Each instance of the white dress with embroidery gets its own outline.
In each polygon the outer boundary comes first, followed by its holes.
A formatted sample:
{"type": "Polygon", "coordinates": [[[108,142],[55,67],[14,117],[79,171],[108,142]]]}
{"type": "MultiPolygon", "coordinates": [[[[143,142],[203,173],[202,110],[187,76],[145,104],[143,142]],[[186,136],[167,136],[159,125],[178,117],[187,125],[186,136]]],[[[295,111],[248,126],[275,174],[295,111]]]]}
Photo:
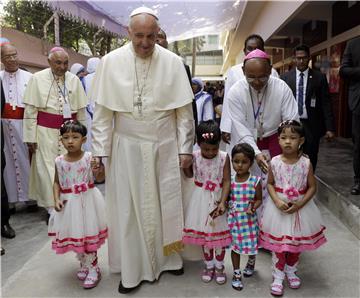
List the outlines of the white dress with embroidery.
{"type": "MultiPolygon", "coordinates": [[[[271,198],[265,203],[263,216],[260,225],[260,230],[259,241],[261,246],[275,252],[291,252],[296,253],[308,250],[314,250],[326,242],[326,239],[323,232],[325,228],[323,225],[321,215],[319,210],[312,199],[303,207],[295,213],[287,214],[279,210],[275,205],[271,198]]],[[[287,164],[283,162],[280,154],[271,160],[271,166],[275,183],[275,190],[279,198],[287,203],[301,200],[306,192],[307,188],[307,180],[310,164],[310,160],[303,156],[294,164],[287,164]]]]}
{"type": "Polygon", "coordinates": [[[231,236],[227,221],[227,215],[225,214],[212,219],[210,213],[217,208],[217,203],[221,198],[222,189],[223,171],[227,154],[226,152],[220,151],[216,157],[212,159],[207,159],[202,157],[200,149],[193,153],[193,162],[194,182],[197,187],[195,187],[186,210],[183,238],[184,243],[204,246],[209,248],[220,247],[228,247],[231,243],[231,236]]]}
{"type": "Polygon", "coordinates": [[[54,210],[50,217],[49,222],[48,235],[53,237],[52,248],[59,254],[71,251],[78,253],[87,253],[97,251],[100,246],[105,243],[108,233],[106,221],[105,202],[101,192],[94,186],[93,177],[90,165],[91,157],[91,152],[85,152],[83,156],[80,160],[73,162],[69,162],[65,160],[64,155],[58,156],[55,160],[61,190],[60,195],[60,200],[64,203],[64,207],[62,211],[58,212],[54,210]]]}

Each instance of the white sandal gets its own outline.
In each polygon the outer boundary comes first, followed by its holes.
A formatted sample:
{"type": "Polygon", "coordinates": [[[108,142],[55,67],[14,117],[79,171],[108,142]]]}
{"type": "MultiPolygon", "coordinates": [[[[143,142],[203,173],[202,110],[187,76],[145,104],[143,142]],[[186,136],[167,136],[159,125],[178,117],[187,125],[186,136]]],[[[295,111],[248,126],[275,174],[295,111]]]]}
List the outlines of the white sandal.
{"type": "Polygon", "coordinates": [[[286,265],[285,268],[285,272],[287,280],[289,287],[293,289],[297,289],[300,288],[301,284],[301,280],[296,274],[296,266],[292,266],[286,265]]]}
{"type": "Polygon", "coordinates": [[[82,281],[84,281],[85,280],[87,275],[89,271],[88,266],[87,267],[86,262],[84,254],[79,254],[81,253],[77,254],[77,258],[80,262],[80,267],[77,272],[76,274],[78,279],[82,281]]]}
{"type": "Polygon", "coordinates": [[[86,278],[89,272],[89,269],[87,267],[83,266],[77,271],[77,277],[80,281],[84,281],[86,278]]]}
{"type": "Polygon", "coordinates": [[[86,289],[90,289],[96,287],[100,280],[101,280],[101,276],[100,269],[98,266],[96,269],[91,269],[86,277],[86,278],[83,283],[83,287],[86,289]],[[93,276],[94,270],[95,272],[95,276],[93,276]]]}
{"type": "Polygon", "coordinates": [[[241,273],[239,274],[237,274],[234,272],[232,280],[232,288],[233,288],[238,291],[242,290],[243,288],[242,280],[241,276],[242,277],[241,273]]]}

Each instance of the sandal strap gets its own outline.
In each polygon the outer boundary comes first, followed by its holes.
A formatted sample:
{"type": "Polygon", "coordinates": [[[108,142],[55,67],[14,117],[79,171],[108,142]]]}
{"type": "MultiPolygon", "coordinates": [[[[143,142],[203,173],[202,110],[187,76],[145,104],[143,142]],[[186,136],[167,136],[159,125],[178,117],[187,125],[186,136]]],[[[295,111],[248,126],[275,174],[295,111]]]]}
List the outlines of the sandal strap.
{"type": "Polygon", "coordinates": [[[88,282],[96,282],[99,278],[98,277],[96,278],[91,277],[87,277],[85,281],[85,283],[88,282]]]}
{"type": "Polygon", "coordinates": [[[248,259],[246,266],[247,267],[254,267],[255,265],[256,259],[255,258],[252,258],[248,259]]]}
{"type": "Polygon", "coordinates": [[[84,282],[85,284],[89,282],[93,283],[97,282],[100,278],[100,273],[97,269],[96,272],[97,273],[96,277],[94,277],[87,275],[87,276],[84,282]]]}
{"type": "Polygon", "coordinates": [[[237,281],[241,281],[242,279],[242,278],[241,274],[237,275],[239,274],[234,274],[232,280],[235,281],[236,280],[237,281]]]}
{"type": "Polygon", "coordinates": [[[214,274],[214,266],[213,268],[209,268],[205,267],[203,270],[202,275],[204,276],[208,276],[212,277],[214,274]]]}
{"type": "Polygon", "coordinates": [[[242,289],[243,287],[242,281],[241,274],[240,275],[236,274],[234,274],[231,282],[232,286],[238,289],[242,289]]]}
{"type": "Polygon", "coordinates": [[[215,266],[215,272],[218,273],[223,273],[225,268],[223,265],[221,268],[219,268],[215,266]]]}
{"type": "Polygon", "coordinates": [[[274,284],[274,282],[271,286],[272,289],[277,289],[282,290],[283,289],[283,285],[278,284],[274,284]]]}

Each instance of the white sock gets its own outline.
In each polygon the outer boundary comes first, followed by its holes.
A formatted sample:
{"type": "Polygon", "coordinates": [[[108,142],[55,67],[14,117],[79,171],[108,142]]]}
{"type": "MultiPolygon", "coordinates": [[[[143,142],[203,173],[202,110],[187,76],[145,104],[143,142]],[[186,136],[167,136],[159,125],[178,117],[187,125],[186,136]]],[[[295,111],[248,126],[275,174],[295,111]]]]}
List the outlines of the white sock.
{"type": "Polygon", "coordinates": [[[97,278],[97,274],[96,267],[91,267],[89,270],[88,277],[96,279],[97,278]]]}
{"type": "Polygon", "coordinates": [[[215,264],[216,268],[221,269],[223,268],[224,262],[225,261],[221,261],[215,260],[215,264]]]}
{"type": "Polygon", "coordinates": [[[214,268],[214,261],[213,260],[207,261],[205,259],[204,263],[205,262],[207,269],[211,269],[214,268]]]}

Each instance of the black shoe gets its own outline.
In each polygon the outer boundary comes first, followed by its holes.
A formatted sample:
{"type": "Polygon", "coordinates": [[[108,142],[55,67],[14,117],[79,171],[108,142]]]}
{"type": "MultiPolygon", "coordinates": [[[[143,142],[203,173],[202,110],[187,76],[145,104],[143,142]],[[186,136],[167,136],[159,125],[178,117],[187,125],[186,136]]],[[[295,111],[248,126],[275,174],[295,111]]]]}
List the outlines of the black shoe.
{"type": "Polygon", "coordinates": [[[120,281],[118,289],[118,292],[122,294],[127,294],[133,291],[138,288],[139,288],[141,283],[138,285],[134,287],[127,288],[123,286],[122,281],[120,281]]]}
{"type": "Polygon", "coordinates": [[[50,215],[51,214],[47,213],[45,218],[46,224],[47,226],[49,223],[50,215]]]}
{"type": "Polygon", "coordinates": [[[101,181],[96,181],[95,179],[94,183],[95,185],[104,184],[105,182],[105,180],[101,181]]]}
{"type": "Polygon", "coordinates": [[[11,239],[15,237],[16,235],[14,230],[10,225],[8,222],[7,224],[3,225],[2,224],[1,231],[1,236],[5,238],[11,239]]]}
{"type": "Polygon", "coordinates": [[[5,253],[5,249],[1,247],[1,255],[4,255],[5,253]]]}
{"type": "Polygon", "coordinates": [[[355,182],[355,183],[352,188],[351,190],[351,194],[354,195],[360,195],[360,180],[359,182],[355,182]]]}
{"type": "Polygon", "coordinates": [[[184,269],[182,266],[182,268],[175,270],[169,270],[165,272],[167,272],[173,275],[178,276],[185,274],[184,273],[184,269]]]}
{"type": "Polygon", "coordinates": [[[36,212],[40,209],[39,208],[37,204],[30,204],[32,205],[27,205],[26,207],[26,211],[30,213],[36,212]]]}

